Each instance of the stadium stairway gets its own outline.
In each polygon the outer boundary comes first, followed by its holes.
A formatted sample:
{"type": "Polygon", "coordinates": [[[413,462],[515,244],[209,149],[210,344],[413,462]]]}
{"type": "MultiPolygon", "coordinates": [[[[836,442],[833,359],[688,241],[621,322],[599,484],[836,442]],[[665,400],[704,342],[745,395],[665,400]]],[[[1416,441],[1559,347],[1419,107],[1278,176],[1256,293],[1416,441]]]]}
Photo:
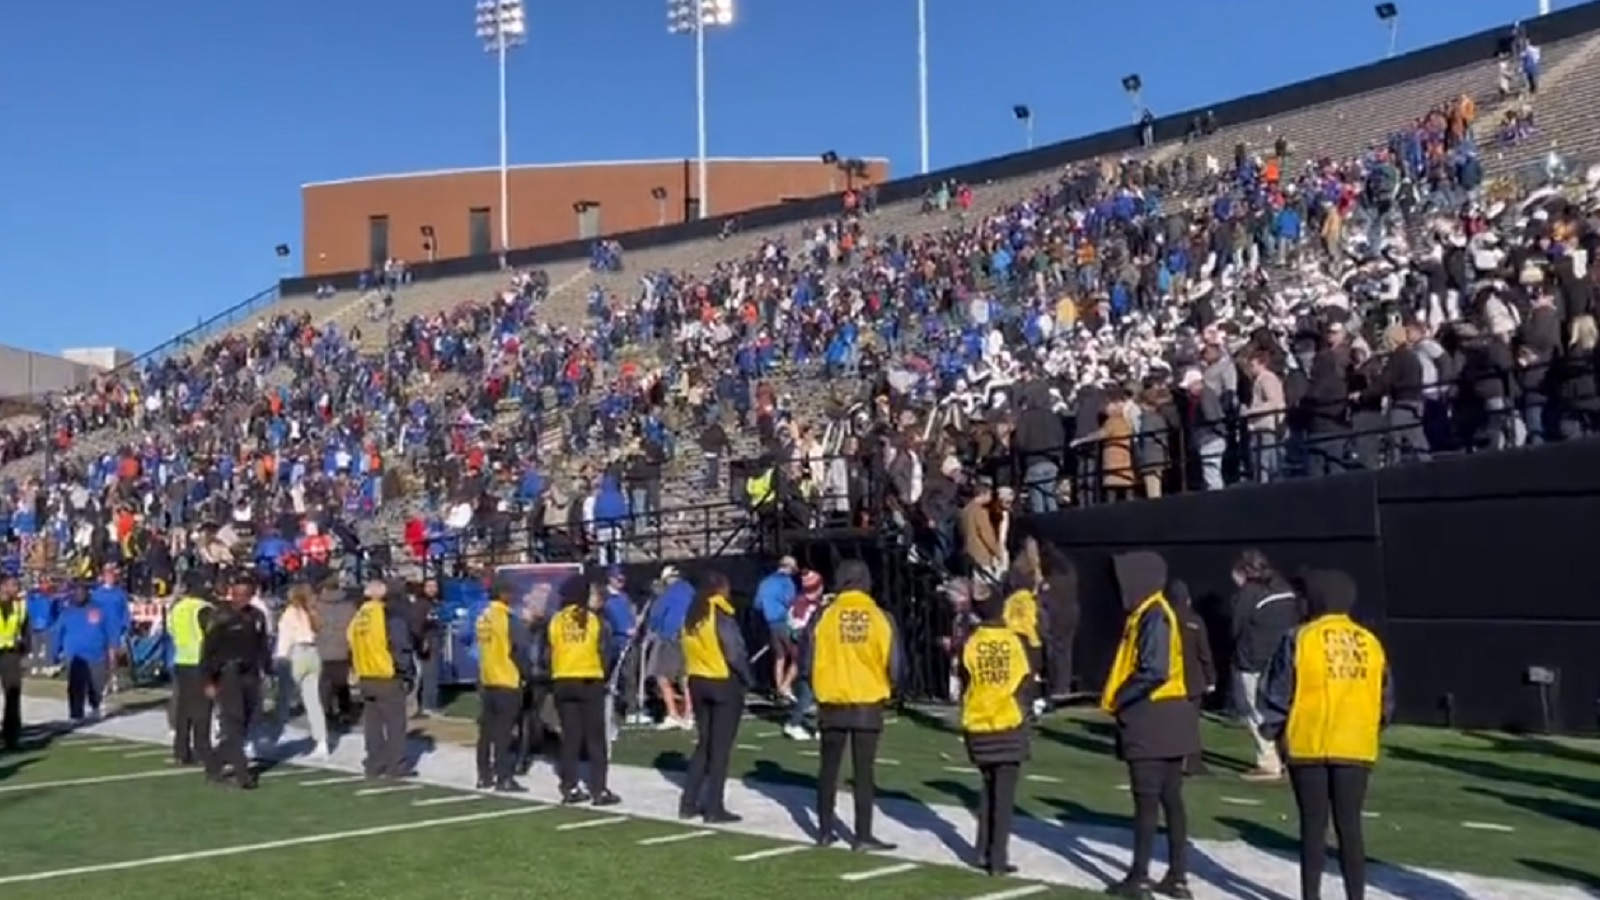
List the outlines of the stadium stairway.
{"type": "Polygon", "coordinates": [[[1490,115],[1481,115],[1474,133],[1486,161],[1486,173],[1492,177],[1513,175],[1541,163],[1549,152],[1554,151],[1566,158],[1569,163],[1585,166],[1600,161],[1600,67],[1600,34],[1548,47],[1543,52],[1543,74],[1538,95],[1533,104],[1538,130],[1532,137],[1509,147],[1500,147],[1497,136],[1501,118],[1512,103],[1503,104],[1490,115]]]}

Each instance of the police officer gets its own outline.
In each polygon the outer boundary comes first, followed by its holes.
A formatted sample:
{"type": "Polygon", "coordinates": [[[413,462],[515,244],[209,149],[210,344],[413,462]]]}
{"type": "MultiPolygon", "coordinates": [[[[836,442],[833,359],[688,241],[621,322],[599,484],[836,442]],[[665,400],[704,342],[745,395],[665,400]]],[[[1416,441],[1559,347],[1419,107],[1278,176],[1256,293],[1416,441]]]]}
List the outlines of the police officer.
{"type": "Polygon", "coordinates": [[[1128,617],[1101,699],[1101,708],[1116,718],[1119,754],[1127,765],[1135,812],[1133,858],[1127,878],[1107,889],[1113,896],[1147,898],[1153,891],[1167,897],[1192,897],[1187,881],[1187,821],[1183,795],[1185,759],[1200,750],[1198,713],[1190,700],[1183,650],[1183,626],[1165,595],[1168,571],[1164,560],[1154,552],[1140,551],[1116,556],[1113,564],[1128,617]],[[1163,815],[1167,823],[1168,869],[1162,881],[1150,884],[1149,869],[1157,828],[1163,815]]]}
{"type": "Polygon", "coordinates": [[[1286,635],[1269,664],[1257,698],[1263,718],[1261,732],[1280,745],[1300,816],[1301,900],[1318,900],[1327,853],[1326,831],[1331,815],[1347,900],[1361,900],[1365,892],[1365,859],[1362,814],[1370,773],[1378,755],[1380,731],[1393,711],[1392,687],[1385,649],[1377,636],[1349,618],[1357,597],[1355,582],[1344,571],[1328,570],[1304,572],[1301,582],[1312,619],[1286,635]]]}
{"type": "Polygon", "coordinates": [[[382,580],[368,581],[363,593],[364,601],[354,616],[347,631],[353,671],[358,679],[363,701],[363,723],[365,747],[364,772],[368,779],[397,779],[409,776],[406,749],[408,685],[412,677],[410,635],[403,609],[388,602],[388,588],[382,580]]]}
{"type": "Polygon", "coordinates": [[[976,846],[978,867],[993,875],[1005,875],[1016,871],[1007,858],[1021,764],[1028,760],[1030,749],[1028,721],[1035,670],[1033,656],[1021,635],[1005,620],[1003,604],[985,597],[974,607],[980,621],[962,648],[960,666],[962,684],[961,723],[970,762],[979,769],[982,780],[976,846]]]}
{"type": "Polygon", "coordinates": [[[200,586],[197,580],[185,585],[185,593],[168,609],[166,630],[173,647],[173,760],[180,765],[191,765],[208,760],[211,753],[210,735],[212,706],[207,690],[207,677],[201,666],[204,639],[214,617],[212,603],[198,596],[200,586]]]}
{"type": "Polygon", "coordinates": [[[26,605],[15,575],[0,575],[0,749],[19,749],[22,734],[21,703],[24,663],[29,654],[29,629],[26,605]]]}
{"type": "Polygon", "coordinates": [[[745,644],[728,597],[729,587],[726,577],[712,571],[688,611],[681,639],[690,696],[694,705],[697,737],[679,805],[679,818],[702,816],[708,824],[731,824],[742,819],[726,810],[724,796],[731,755],[743,713],[745,692],[752,683],[745,644]]]}
{"type": "Polygon", "coordinates": [[[479,682],[480,710],[476,757],[478,788],[510,793],[522,793],[525,789],[514,780],[516,729],[521,712],[523,687],[529,660],[527,630],[512,614],[508,601],[509,585],[496,583],[490,602],[475,622],[475,634],[479,657],[479,682]]]}
{"type": "Polygon", "coordinates": [[[241,569],[226,574],[227,603],[214,611],[201,643],[200,665],[205,678],[207,695],[215,702],[221,728],[219,746],[205,760],[207,776],[213,783],[225,784],[224,767],[230,767],[234,784],[243,789],[256,788],[256,779],[245,753],[246,742],[261,708],[263,677],[272,671],[271,648],[266,617],[250,603],[255,591],[253,574],[241,569]]]}
{"type": "Polygon", "coordinates": [[[852,848],[859,851],[888,851],[895,847],[873,836],[874,768],[886,705],[904,673],[904,656],[897,628],[891,616],[879,608],[870,593],[872,580],[865,564],[856,559],[841,562],[836,574],[838,593],[834,601],[814,617],[802,640],[802,677],[810,680],[817,705],[817,718],[821,734],[820,765],[817,788],[818,844],[827,846],[837,842],[835,804],[846,746],[851,750],[855,814],[852,848]]]}
{"type": "Polygon", "coordinates": [[[618,804],[621,800],[608,789],[608,744],[606,730],[606,675],[609,665],[604,652],[612,644],[608,627],[599,613],[602,598],[598,589],[580,575],[568,578],[560,587],[561,608],[551,619],[545,632],[561,734],[558,774],[563,804],[590,802],[599,807],[618,804]],[[580,782],[579,763],[586,756],[590,768],[586,791],[580,782]]]}

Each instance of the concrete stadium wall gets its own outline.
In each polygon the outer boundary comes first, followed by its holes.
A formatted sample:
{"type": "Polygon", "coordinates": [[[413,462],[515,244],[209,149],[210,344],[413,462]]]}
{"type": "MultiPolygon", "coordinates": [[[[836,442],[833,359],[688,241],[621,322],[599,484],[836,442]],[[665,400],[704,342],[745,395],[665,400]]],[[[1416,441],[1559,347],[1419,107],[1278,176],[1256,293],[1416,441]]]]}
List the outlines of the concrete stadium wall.
{"type": "MultiPolygon", "coordinates": [[[[310,184],[302,188],[303,221],[302,266],[308,278],[370,266],[370,218],[380,216],[387,219],[389,256],[417,265],[427,261],[420,229],[433,227],[436,259],[469,257],[469,221],[472,210],[488,210],[490,248],[500,247],[499,172],[493,168],[365,178],[310,184]]],[[[507,174],[512,245],[523,247],[577,241],[580,223],[573,204],[584,201],[598,204],[598,229],[601,234],[618,234],[688,221],[697,191],[696,166],[689,160],[514,166],[507,174]],[[658,202],[650,193],[663,187],[667,199],[658,202]]],[[[816,159],[711,159],[707,178],[713,210],[732,214],[777,203],[786,198],[809,199],[843,190],[848,182],[843,172],[816,159]]],[[[887,161],[867,160],[867,180],[876,183],[888,180],[887,161]]]]}
{"type": "Polygon", "coordinates": [[[47,393],[65,390],[85,383],[104,370],[93,366],[75,362],[59,357],[11,347],[0,346],[0,396],[14,398],[35,398],[47,393]]]}

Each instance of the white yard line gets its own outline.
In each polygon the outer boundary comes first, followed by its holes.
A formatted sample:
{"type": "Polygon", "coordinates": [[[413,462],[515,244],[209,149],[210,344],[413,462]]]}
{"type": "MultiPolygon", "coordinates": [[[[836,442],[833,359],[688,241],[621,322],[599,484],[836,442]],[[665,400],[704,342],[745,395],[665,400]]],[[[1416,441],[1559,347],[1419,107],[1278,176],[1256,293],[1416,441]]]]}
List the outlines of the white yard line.
{"type": "Polygon", "coordinates": [[[481,801],[487,798],[482,794],[461,794],[456,795],[430,798],[413,801],[412,806],[417,807],[431,807],[481,801]]]}
{"type": "Polygon", "coordinates": [[[1485,831],[1503,833],[1510,833],[1515,831],[1514,827],[1497,823],[1474,821],[1464,821],[1460,823],[1462,827],[1473,830],[1485,831]]]}
{"type": "Polygon", "coordinates": [[[1034,774],[1029,774],[1024,777],[1028,781],[1041,783],[1056,784],[1062,783],[1063,779],[1054,776],[1034,774]]]}
{"type": "Polygon", "coordinates": [[[636,842],[639,846],[653,846],[671,844],[710,836],[719,833],[713,830],[698,830],[643,839],[636,842]]]}
{"type": "Polygon", "coordinates": [[[326,778],[322,778],[300,782],[300,787],[316,787],[354,783],[368,780],[364,775],[356,775],[354,776],[345,776],[326,778]]]}
{"type": "Polygon", "coordinates": [[[786,845],[752,852],[732,857],[733,862],[749,862],[780,857],[811,850],[812,847],[804,845],[786,845]]]}
{"type": "Polygon", "coordinates": [[[97,864],[0,877],[0,885],[48,881],[80,876],[132,870],[259,853],[304,846],[320,845],[341,841],[450,826],[476,823],[539,812],[547,807],[528,806],[481,813],[309,835],[279,840],[237,845],[190,852],[153,856],[117,862],[97,864]]]}
{"type": "Polygon", "coordinates": [[[1039,884],[1033,884],[981,895],[969,899],[972,900],[1014,900],[1039,894],[1051,889],[1049,885],[1039,884]]]}
{"type": "Polygon", "coordinates": [[[145,771],[112,775],[15,784],[0,785],[0,794],[19,792],[98,785],[188,774],[192,776],[196,773],[188,770],[163,768],[145,771]]]}
{"type": "Polygon", "coordinates": [[[607,826],[628,821],[628,817],[622,816],[609,817],[593,819],[563,824],[555,827],[557,831],[568,831],[607,826]]]}
{"type": "Polygon", "coordinates": [[[1225,796],[1220,799],[1227,804],[1239,806],[1262,806],[1262,801],[1254,799],[1225,796]]]}
{"type": "Polygon", "coordinates": [[[97,745],[87,748],[89,753],[104,753],[115,752],[129,749],[129,744],[119,741],[114,743],[108,744],[97,745]]]}
{"type": "Polygon", "coordinates": [[[748,744],[737,744],[736,749],[744,751],[759,752],[762,748],[758,745],[748,744]]]}
{"type": "Polygon", "coordinates": [[[127,759],[137,759],[162,757],[171,755],[171,751],[166,749],[146,749],[125,754],[120,758],[127,759]]]}
{"type": "Polygon", "coordinates": [[[838,877],[842,880],[853,883],[905,873],[919,868],[918,863],[900,863],[874,869],[842,874],[838,877]]]}
{"type": "Polygon", "coordinates": [[[979,774],[979,769],[972,767],[950,766],[945,766],[944,771],[949,773],[966,775],[979,774]]]}
{"type": "Polygon", "coordinates": [[[424,785],[418,784],[403,784],[391,786],[368,788],[355,791],[354,795],[359,797],[384,795],[421,789],[424,785]]]}

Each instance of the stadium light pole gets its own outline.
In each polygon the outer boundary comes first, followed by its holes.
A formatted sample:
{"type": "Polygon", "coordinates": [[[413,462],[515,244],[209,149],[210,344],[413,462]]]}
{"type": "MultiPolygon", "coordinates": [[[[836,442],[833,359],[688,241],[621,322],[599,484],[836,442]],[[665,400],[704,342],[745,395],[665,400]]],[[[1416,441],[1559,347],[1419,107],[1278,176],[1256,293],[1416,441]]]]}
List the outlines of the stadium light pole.
{"type": "Polygon", "coordinates": [[[500,266],[507,268],[510,245],[509,223],[507,95],[507,58],[509,50],[524,43],[526,39],[526,20],[523,0],[478,0],[476,7],[476,30],[487,51],[496,55],[498,71],[499,192],[500,248],[500,266]]]}
{"type": "Polygon", "coordinates": [[[918,93],[920,152],[920,174],[926,175],[930,170],[930,133],[928,103],[928,83],[927,12],[926,0],[917,0],[918,93]]]}
{"type": "Polygon", "coordinates": [[[1026,149],[1031,151],[1034,147],[1033,116],[1031,108],[1024,104],[1019,104],[1012,107],[1014,116],[1023,126],[1025,131],[1026,149]]]}
{"type": "Polygon", "coordinates": [[[1388,37],[1386,58],[1392,58],[1396,51],[1399,22],[1399,10],[1397,4],[1390,2],[1383,2],[1375,5],[1374,10],[1376,16],[1386,29],[1388,37]]]}
{"type": "Polygon", "coordinates": [[[693,34],[695,41],[697,140],[697,218],[703,219],[710,215],[707,136],[705,38],[707,28],[731,26],[734,19],[733,0],[667,0],[668,16],[668,33],[673,34],[693,34]]]}

